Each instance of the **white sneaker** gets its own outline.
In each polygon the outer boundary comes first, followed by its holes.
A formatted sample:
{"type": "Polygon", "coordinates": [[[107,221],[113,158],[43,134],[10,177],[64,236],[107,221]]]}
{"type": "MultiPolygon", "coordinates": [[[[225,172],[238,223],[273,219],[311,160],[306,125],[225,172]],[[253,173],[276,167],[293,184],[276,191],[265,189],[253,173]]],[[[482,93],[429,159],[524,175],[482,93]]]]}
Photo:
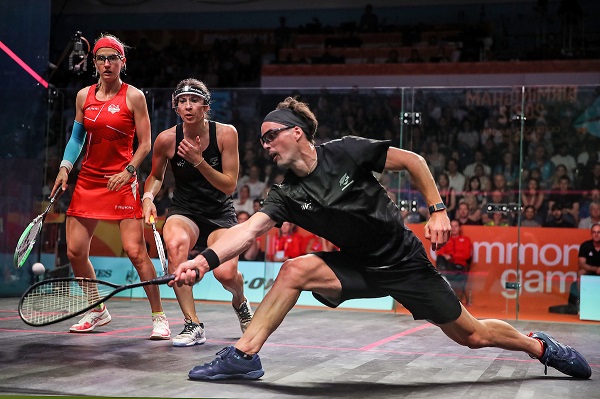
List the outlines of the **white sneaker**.
{"type": "Polygon", "coordinates": [[[178,335],[173,338],[173,346],[178,347],[192,346],[198,344],[202,344],[206,342],[205,332],[202,323],[196,323],[186,320],[184,328],[182,332],[178,335]]]}
{"type": "Polygon", "coordinates": [[[241,329],[244,334],[253,317],[253,312],[247,299],[240,305],[240,306],[237,310],[234,305],[234,309],[239,320],[241,329]]]}
{"type": "Polygon", "coordinates": [[[168,320],[164,314],[158,314],[153,316],[152,315],[153,326],[153,330],[151,334],[150,339],[161,340],[168,340],[171,336],[171,332],[169,326],[168,320]]]}
{"type": "Polygon", "coordinates": [[[85,313],[84,317],[76,324],[70,327],[70,332],[77,333],[84,333],[93,331],[97,327],[102,326],[107,324],[111,321],[111,317],[105,305],[102,310],[93,309],[85,313]]]}

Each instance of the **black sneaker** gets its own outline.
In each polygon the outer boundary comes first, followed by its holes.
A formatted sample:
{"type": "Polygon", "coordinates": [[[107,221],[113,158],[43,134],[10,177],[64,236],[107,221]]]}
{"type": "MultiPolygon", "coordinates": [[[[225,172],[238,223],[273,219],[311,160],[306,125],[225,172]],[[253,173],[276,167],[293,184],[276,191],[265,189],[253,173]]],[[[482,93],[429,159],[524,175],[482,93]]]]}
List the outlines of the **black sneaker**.
{"type": "Polygon", "coordinates": [[[249,379],[251,380],[258,379],[264,375],[264,371],[261,364],[258,354],[253,355],[251,359],[245,359],[237,353],[233,345],[223,349],[217,353],[218,356],[211,362],[195,367],[189,372],[188,377],[193,380],[212,380],[235,379],[249,379]]]}
{"type": "Polygon", "coordinates": [[[591,378],[591,369],[588,363],[581,354],[574,349],[567,345],[562,344],[552,337],[542,332],[529,333],[530,337],[536,338],[542,340],[545,344],[545,350],[543,356],[539,359],[541,363],[545,365],[545,373],[547,376],[547,367],[550,366],[555,368],[561,372],[576,378],[587,379],[591,378]]]}

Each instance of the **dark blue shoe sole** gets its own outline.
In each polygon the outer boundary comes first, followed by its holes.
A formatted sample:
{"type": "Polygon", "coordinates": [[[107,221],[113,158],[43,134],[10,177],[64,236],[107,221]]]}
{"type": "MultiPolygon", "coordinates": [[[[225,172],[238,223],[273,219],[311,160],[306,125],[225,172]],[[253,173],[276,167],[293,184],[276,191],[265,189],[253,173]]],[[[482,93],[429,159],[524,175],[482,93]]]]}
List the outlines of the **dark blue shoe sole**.
{"type": "Polygon", "coordinates": [[[245,380],[255,380],[261,378],[264,374],[264,369],[256,370],[243,374],[227,374],[205,375],[195,375],[191,373],[188,374],[188,378],[192,380],[226,380],[230,379],[245,380]]]}

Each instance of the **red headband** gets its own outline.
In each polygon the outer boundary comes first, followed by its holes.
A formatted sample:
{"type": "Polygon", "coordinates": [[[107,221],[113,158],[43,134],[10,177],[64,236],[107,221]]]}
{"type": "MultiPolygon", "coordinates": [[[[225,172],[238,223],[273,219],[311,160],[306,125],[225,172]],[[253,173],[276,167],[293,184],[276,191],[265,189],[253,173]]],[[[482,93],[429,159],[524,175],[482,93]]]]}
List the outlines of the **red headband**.
{"type": "Polygon", "coordinates": [[[124,48],[122,44],[117,40],[109,36],[105,37],[103,37],[98,40],[95,45],[93,51],[94,56],[98,50],[98,49],[103,48],[110,48],[114,49],[119,52],[123,57],[124,55],[124,48]]]}

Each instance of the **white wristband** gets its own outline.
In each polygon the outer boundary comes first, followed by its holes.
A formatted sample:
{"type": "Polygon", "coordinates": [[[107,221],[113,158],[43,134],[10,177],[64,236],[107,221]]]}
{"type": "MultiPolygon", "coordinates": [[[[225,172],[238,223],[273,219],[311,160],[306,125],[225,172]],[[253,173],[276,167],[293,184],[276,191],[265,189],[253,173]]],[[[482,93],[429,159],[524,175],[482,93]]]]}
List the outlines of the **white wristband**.
{"type": "Polygon", "coordinates": [[[59,169],[63,167],[67,168],[66,169],[69,174],[73,167],[73,165],[70,161],[66,160],[62,160],[60,164],[59,169]]]}
{"type": "Polygon", "coordinates": [[[149,198],[152,203],[154,199],[154,195],[150,192],[145,192],[143,195],[142,199],[142,203],[146,198],[149,198]]]}

